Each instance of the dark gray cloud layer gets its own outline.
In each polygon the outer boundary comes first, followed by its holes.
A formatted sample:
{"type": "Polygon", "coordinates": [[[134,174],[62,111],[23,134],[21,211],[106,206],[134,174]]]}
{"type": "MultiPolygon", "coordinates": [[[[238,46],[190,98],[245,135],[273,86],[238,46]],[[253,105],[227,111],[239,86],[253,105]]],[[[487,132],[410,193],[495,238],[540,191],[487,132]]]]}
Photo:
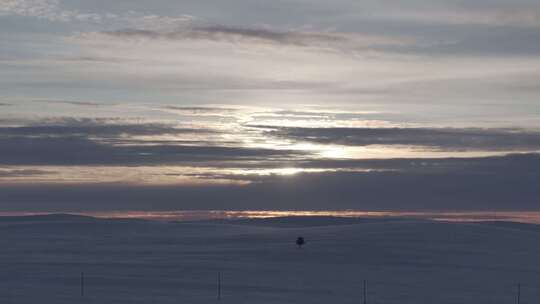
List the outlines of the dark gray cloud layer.
{"type": "MultiPolygon", "coordinates": [[[[221,166],[223,161],[257,160],[260,166],[291,166],[311,168],[335,168],[396,169],[400,170],[404,169],[403,165],[387,166],[396,160],[380,162],[376,160],[367,161],[357,160],[318,160],[311,158],[308,152],[266,148],[247,148],[236,142],[218,142],[194,139],[193,136],[220,135],[218,131],[209,129],[189,128],[180,128],[165,124],[139,123],[127,123],[121,120],[107,119],[72,119],[64,118],[16,127],[0,127],[0,165],[142,165],[183,164],[191,162],[213,162],[213,166],[221,166]],[[176,140],[139,140],[132,136],[158,136],[168,135],[181,136],[176,140]]],[[[427,149],[450,151],[535,151],[540,149],[540,133],[531,131],[506,129],[475,129],[391,128],[308,128],[270,127],[267,135],[281,137],[298,142],[307,141],[323,144],[333,144],[354,146],[387,145],[423,146],[427,149]]],[[[197,108],[187,107],[182,110],[207,112],[207,108],[197,108]]],[[[420,168],[418,164],[407,163],[407,170],[420,168]]],[[[440,161],[439,166],[443,166],[449,161],[440,161]]]]}
{"type": "Polygon", "coordinates": [[[18,138],[0,139],[0,165],[55,165],[60,166],[85,165],[163,165],[182,164],[205,161],[261,160],[275,158],[289,158],[303,154],[293,151],[250,148],[200,146],[162,145],[120,145],[95,141],[84,137],[63,137],[59,138],[18,138]]]}
{"type": "Polygon", "coordinates": [[[332,47],[351,51],[368,49],[390,53],[428,55],[449,55],[453,56],[476,55],[499,56],[497,55],[527,56],[540,54],[540,30],[536,28],[525,28],[513,26],[446,25],[432,24],[432,29],[426,28],[425,24],[385,22],[363,21],[361,25],[365,31],[334,32],[312,31],[314,32],[293,30],[282,31],[271,28],[249,27],[238,27],[223,25],[197,26],[173,30],[154,30],[131,28],[102,32],[106,35],[118,38],[134,38],[180,40],[190,39],[197,40],[222,41],[233,43],[263,43],[283,45],[332,47]],[[446,39],[441,39],[437,36],[443,34],[446,39]]]}
{"type": "Polygon", "coordinates": [[[51,137],[74,136],[84,136],[88,137],[97,136],[104,138],[127,136],[158,135],[175,134],[202,134],[215,133],[218,131],[201,128],[178,128],[167,124],[151,123],[131,123],[118,118],[67,118],[44,119],[38,122],[31,122],[21,126],[12,127],[8,126],[0,127],[0,137],[5,138],[10,138],[19,136],[26,137],[51,137]]]}
{"type": "Polygon", "coordinates": [[[13,169],[6,170],[2,170],[0,167],[0,178],[6,178],[23,177],[36,176],[49,174],[50,172],[49,171],[32,169],[17,169],[11,170],[13,169]]]}
{"type": "Polygon", "coordinates": [[[206,116],[217,115],[222,116],[235,114],[239,110],[232,108],[216,107],[202,106],[198,107],[194,106],[173,106],[169,105],[162,108],[166,110],[171,110],[176,112],[180,114],[195,115],[202,115],[206,116]]]}
{"type": "Polygon", "coordinates": [[[239,160],[258,160],[299,156],[304,153],[285,150],[217,146],[213,143],[190,141],[187,146],[185,141],[147,141],[135,140],[130,136],[140,136],[194,134],[212,134],[217,131],[202,129],[176,128],[172,126],[163,124],[139,124],[111,123],[109,118],[103,121],[92,119],[63,119],[52,124],[43,124],[15,127],[0,127],[0,165],[56,165],[60,166],[79,165],[152,165],[178,164],[189,162],[239,160]]]}
{"type": "Polygon", "coordinates": [[[342,172],[314,174],[305,174],[289,177],[270,176],[264,183],[256,183],[245,186],[222,185],[190,186],[136,186],[113,184],[73,185],[28,185],[0,186],[0,210],[76,211],[93,210],[188,210],[192,209],[249,210],[266,209],[297,210],[342,210],[347,209],[370,210],[527,210],[540,210],[537,199],[540,195],[538,184],[540,176],[540,155],[521,155],[494,159],[474,159],[466,160],[470,165],[451,172],[378,172],[358,173],[342,172]],[[491,166],[496,160],[501,166],[491,166]]]}
{"type": "MultiPolygon", "coordinates": [[[[467,171],[482,173],[491,172],[491,170],[509,171],[516,170],[536,172],[540,170],[540,167],[536,167],[539,158],[539,154],[533,153],[526,153],[522,154],[512,154],[501,156],[466,158],[405,158],[383,159],[320,159],[300,160],[295,162],[295,166],[299,168],[351,169],[362,169],[380,171],[412,172],[421,173],[439,173],[467,171]]],[[[280,163],[273,163],[268,166],[272,166],[280,165],[280,163]]]]}
{"type": "Polygon", "coordinates": [[[514,129],[495,129],[453,128],[306,128],[284,127],[270,127],[269,135],[276,136],[302,141],[307,141],[328,144],[336,144],[354,146],[383,145],[413,145],[429,147],[435,149],[455,151],[470,150],[489,150],[493,151],[506,150],[523,150],[540,149],[540,132],[514,129]]]}
{"type": "Polygon", "coordinates": [[[62,100],[37,100],[34,102],[43,103],[63,104],[77,106],[91,107],[95,107],[104,106],[107,104],[97,102],[89,101],[82,101],[62,100]]]}
{"type": "Polygon", "coordinates": [[[277,44],[296,45],[303,46],[324,44],[344,42],[348,40],[345,36],[337,34],[318,32],[280,31],[262,28],[235,27],[220,25],[213,25],[209,26],[198,26],[172,31],[142,30],[144,29],[126,29],[104,32],[106,34],[114,37],[125,38],[132,38],[169,39],[173,40],[190,39],[197,39],[234,42],[250,41],[277,44]]]}

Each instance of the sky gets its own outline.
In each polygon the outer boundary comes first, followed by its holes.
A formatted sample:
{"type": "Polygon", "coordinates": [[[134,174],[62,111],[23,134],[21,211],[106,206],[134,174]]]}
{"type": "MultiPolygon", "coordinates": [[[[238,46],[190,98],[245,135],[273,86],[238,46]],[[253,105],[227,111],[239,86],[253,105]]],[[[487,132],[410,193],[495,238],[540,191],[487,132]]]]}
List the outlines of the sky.
{"type": "Polygon", "coordinates": [[[540,167],[540,2],[533,0],[429,0],[392,1],[246,0],[209,1],[205,0],[94,0],[0,0],[0,212],[162,210],[355,210],[378,211],[538,211],[540,167]]]}

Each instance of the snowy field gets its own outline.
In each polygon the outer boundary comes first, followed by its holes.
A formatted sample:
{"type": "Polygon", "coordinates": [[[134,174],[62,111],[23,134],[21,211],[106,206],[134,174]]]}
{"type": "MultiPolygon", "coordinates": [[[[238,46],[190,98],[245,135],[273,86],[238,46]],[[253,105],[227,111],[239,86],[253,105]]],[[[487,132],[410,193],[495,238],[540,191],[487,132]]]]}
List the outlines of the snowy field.
{"type": "Polygon", "coordinates": [[[363,303],[362,280],[368,280],[367,303],[425,304],[432,303],[479,304],[516,303],[517,282],[522,282],[521,303],[540,303],[540,226],[510,223],[450,223],[401,219],[372,219],[298,218],[170,223],[135,220],[108,220],[62,215],[31,217],[0,217],[0,303],[34,303],[44,304],[79,303],[217,303],[217,273],[222,272],[222,303],[363,303]],[[307,244],[299,250],[293,242],[299,235],[305,237],[307,244]],[[85,296],[80,295],[80,271],[85,273],[85,296]]]}

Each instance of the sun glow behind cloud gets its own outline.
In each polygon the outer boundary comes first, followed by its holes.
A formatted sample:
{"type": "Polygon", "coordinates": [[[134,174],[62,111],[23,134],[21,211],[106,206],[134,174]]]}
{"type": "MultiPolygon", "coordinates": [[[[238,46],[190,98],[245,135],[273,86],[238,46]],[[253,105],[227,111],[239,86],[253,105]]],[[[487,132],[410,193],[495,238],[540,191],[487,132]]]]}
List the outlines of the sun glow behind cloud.
{"type": "MultiPolygon", "coordinates": [[[[264,108],[228,107],[178,107],[171,117],[162,121],[151,118],[57,118],[18,120],[18,126],[6,119],[0,131],[4,141],[15,141],[18,145],[29,140],[37,152],[39,148],[37,138],[51,161],[37,165],[31,158],[26,165],[18,160],[20,153],[12,154],[14,163],[8,163],[0,170],[0,183],[108,183],[193,185],[216,184],[229,184],[244,185],[257,181],[257,176],[292,176],[303,173],[346,172],[372,172],[382,168],[337,166],[322,167],[305,163],[321,161],[356,161],[378,159],[466,158],[500,156],[511,153],[540,151],[540,136],[525,130],[453,129],[393,127],[375,126],[350,127],[348,122],[357,121],[367,115],[386,115],[371,111],[357,111],[349,114],[325,109],[315,110],[311,108],[291,110],[264,108]],[[75,150],[70,157],[59,159],[47,151],[56,151],[61,154],[65,148],[79,149],[80,144],[82,151],[75,150]],[[224,112],[228,118],[224,122],[219,119],[206,122],[208,115],[219,115],[224,112]],[[81,153],[88,153],[86,160],[76,156],[81,153]],[[291,120],[296,121],[293,128],[286,123],[291,120]],[[309,123],[303,124],[306,116],[310,117],[309,123]],[[454,141],[460,145],[457,150],[454,146],[454,141]],[[90,162],[84,166],[80,160],[90,162]]],[[[94,103],[77,103],[66,101],[57,101],[47,104],[51,108],[94,106],[94,103]]],[[[139,114],[142,106],[138,104],[135,116],[139,114]]]]}

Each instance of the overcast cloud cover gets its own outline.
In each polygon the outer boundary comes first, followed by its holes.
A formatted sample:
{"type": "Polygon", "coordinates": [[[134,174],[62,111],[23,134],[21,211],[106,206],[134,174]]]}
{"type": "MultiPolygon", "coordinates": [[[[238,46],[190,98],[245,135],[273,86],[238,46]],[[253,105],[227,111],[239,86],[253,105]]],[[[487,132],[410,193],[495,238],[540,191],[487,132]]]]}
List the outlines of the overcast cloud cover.
{"type": "Polygon", "coordinates": [[[168,210],[195,209],[522,210],[537,210],[540,139],[540,2],[531,0],[505,1],[493,0],[325,1],[311,0],[145,1],[103,0],[0,0],[0,211],[168,210]]]}

